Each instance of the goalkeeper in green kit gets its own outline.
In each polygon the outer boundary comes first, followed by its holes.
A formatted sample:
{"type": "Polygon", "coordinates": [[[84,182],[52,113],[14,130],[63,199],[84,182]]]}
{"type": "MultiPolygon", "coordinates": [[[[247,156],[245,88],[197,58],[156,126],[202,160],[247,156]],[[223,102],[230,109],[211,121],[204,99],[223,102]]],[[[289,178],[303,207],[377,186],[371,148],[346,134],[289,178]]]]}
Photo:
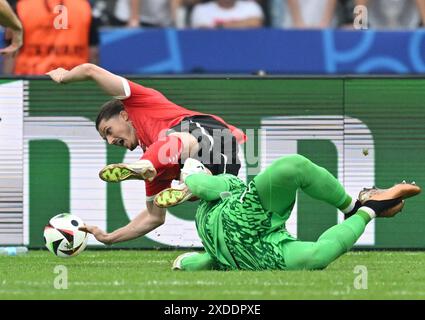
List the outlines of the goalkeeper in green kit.
{"type": "MultiPolygon", "coordinates": [[[[388,189],[366,188],[361,191],[358,199],[352,199],[333,175],[301,155],[290,155],[277,160],[257,176],[247,185],[237,177],[226,174],[212,176],[200,161],[189,158],[181,171],[181,178],[192,195],[201,199],[196,215],[196,227],[205,249],[205,253],[193,252],[180,255],[174,262],[173,269],[192,271],[201,270],[298,270],[303,269],[312,270],[325,268],[332,262],[352,248],[364,231],[367,224],[376,217],[391,217],[400,212],[405,203],[404,199],[420,194],[421,190],[419,186],[403,182],[388,189]],[[293,237],[286,231],[285,226],[295,202],[297,189],[301,189],[310,196],[330,204],[345,213],[345,221],[326,230],[316,242],[301,241],[293,237]]],[[[187,194],[179,188],[169,188],[158,194],[154,202],[162,208],[179,204],[187,194]]]]}

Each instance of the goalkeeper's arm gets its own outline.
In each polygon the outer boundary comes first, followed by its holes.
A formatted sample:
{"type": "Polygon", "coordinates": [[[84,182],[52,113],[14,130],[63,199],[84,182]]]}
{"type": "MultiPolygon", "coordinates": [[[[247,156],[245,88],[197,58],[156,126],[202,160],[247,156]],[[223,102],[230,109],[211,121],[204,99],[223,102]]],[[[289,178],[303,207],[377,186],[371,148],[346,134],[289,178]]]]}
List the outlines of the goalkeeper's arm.
{"type": "Polygon", "coordinates": [[[220,176],[213,176],[209,174],[203,173],[197,173],[188,176],[185,180],[185,183],[192,193],[195,196],[204,200],[208,201],[212,201],[220,199],[224,194],[230,190],[230,188],[228,184],[224,178],[220,176]]]}

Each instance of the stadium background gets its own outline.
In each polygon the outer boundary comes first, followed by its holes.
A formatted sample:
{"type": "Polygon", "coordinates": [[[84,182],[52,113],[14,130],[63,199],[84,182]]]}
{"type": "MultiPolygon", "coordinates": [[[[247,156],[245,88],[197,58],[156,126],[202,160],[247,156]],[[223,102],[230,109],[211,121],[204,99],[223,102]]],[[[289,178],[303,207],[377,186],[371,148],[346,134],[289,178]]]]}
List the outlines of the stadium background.
{"type": "MultiPolygon", "coordinates": [[[[248,163],[240,176],[248,179],[275,158],[286,153],[298,152],[326,167],[342,181],[352,194],[369,185],[387,186],[404,179],[422,184],[424,177],[422,166],[425,158],[424,99],[423,80],[403,78],[326,78],[236,77],[224,79],[219,76],[215,78],[143,78],[136,81],[159,90],[176,103],[203,112],[213,112],[245,130],[253,129],[249,145],[254,151],[251,156],[245,155],[248,163]]],[[[127,223],[144,205],[144,183],[131,181],[121,184],[105,184],[97,179],[97,171],[103,164],[137,159],[141,151],[127,152],[103,144],[92,126],[98,107],[106,98],[91,82],[59,87],[50,81],[37,79],[4,83],[2,93],[16,91],[15,103],[24,105],[23,128],[23,197],[14,197],[24,203],[24,216],[19,210],[20,205],[18,200],[16,213],[2,212],[2,240],[6,243],[24,243],[34,247],[43,247],[42,230],[48,218],[59,212],[73,212],[88,222],[113,230],[127,223]]],[[[401,215],[393,220],[378,220],[370,226],[358,244],[362,246],[385,248],[424,248],[425,242],[422,233],[425,218],[423,214],[424,200],[422,196],[410,201],[401,215]]],[[[170,209],[166,224],[142,239],[120,244],[113,247],[154,247],[173,246],[188,247],[200,245],[193,221],[196,203],[170,209]]],[[[338,221],[336,210],[300,194],[297,212],[288,224],[289,230],[303,239],[314,240],[324,230],[338,221]]],[[[11,159],[5,153],[2,161],[7,165],[11,159]]],[[[2,184],[4,189],[11,186],[2,184]]]]}
{"type": "MultiPolygon", "coordinates": [[[[170,28],[138,29],[104,28],[99,31],[100,40],[99,49],[101,66],[113,72],[123,74],[254,74],[261,70],[270,74],[313,74],[317,75],[330,74],[422,74],[425,70],[425,61],[423,54],[425,47],[425,30],[363,30],[359,31],[335,29],[313,30],[293,30],[268,28],[239,30],[181,30],[170,28]]],[[[0,45],[3,45],[3,36],[0,30],[0,45]]]]}
{"type": "MultiPolygon", "coordinates": [[[[190,109],[216,114],[242,129],[253,131],[254,162],[246,164],[241,176],[247,180],[280,154],[296,152],[305,155],[333,172],[354,195],[363,187],[376,186],[384,187],[405,179],[423,185],[424,175],[422,167],[425,159],[424,94],[424,31],[420,29],[411,31],[288,30],[276,29],[236,30],[117,29],[104,28],[100,34],[100,60],[102,66],[116,73],[133,75],[132,79],[161,91],[171,100],[190,109]]],[[[128,182],[121,185],[108,185],[96,180],[99,168],[108,163],[138,158],[139,153],[128,154],[102,143],[93,126],[98,107],[107,98],[91,83],[58,86],[43,78],[3,76],[0,82],[0,138],[0,175],[0,244],[25,244],[34,248],[43,247],[42,230],[49,217],[61,212],[71,212],[92,223],[111,231],[125,224],[144,207],[143,183],[128,182]],[[19,111],[11,112],[11,105],[19,111]]],[[[393,220],[378,220],[370,225],[358,244],[363,247],[390,248],[425,248],[422,232],[425,221],[423,196],[410,201],[401,215],[393,220]]],[[[166,224],[142,239],[120,244],[113,247],[200,247],[193,220],[196,204],[191,203],[170,210],[166,224]]],[[[288,225],[290,231],[305,240],[315,240],[319,234],[342,218],[335,210],[300,194],[296,212],[288,225]]]]}

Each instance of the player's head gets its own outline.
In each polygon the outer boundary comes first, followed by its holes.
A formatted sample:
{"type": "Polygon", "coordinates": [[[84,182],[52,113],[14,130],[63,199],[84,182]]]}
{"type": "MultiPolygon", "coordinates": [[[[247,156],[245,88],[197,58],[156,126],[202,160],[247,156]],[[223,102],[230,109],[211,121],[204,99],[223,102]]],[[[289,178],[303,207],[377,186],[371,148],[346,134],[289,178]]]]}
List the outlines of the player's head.
{"type": "Polygon", "coordinates": [[[114,99],[105,103],[102,107],[96,119],[96,128],[102,138],[106,140],[110,144],[124,147],[130,150],[134,150],[138,145],[138,139],[134,128],[130,120],[127,112],[125,111],[123,103],[119,100],[114,99]]]}

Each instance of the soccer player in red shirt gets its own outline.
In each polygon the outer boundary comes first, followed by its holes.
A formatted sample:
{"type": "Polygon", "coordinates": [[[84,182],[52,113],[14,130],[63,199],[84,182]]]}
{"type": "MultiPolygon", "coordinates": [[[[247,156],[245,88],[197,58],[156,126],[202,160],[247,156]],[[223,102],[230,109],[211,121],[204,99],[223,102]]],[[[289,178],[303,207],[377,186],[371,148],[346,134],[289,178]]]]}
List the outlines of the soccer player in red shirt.
{"type": "MultiPolygon", "coordinates": [[[[145,180],[146,186],[147,206],[136,218],[127,225],[110,233],[105,232],[94,226],[86,226],[86,231],[92,233],[99,241],[109,244],[133,239],[146,234],[164,223],[166,210],[155,205],[153,201],[156,195],[163,190],[170,187],[172,180],[179,180],[181,168],[186,158],[194,158],[202,162],[212,174],[229,173],[237,176],[240,168],[240,162],[238,156],[238,145],[246,140],[244,133],[215,115],[208,115],[186,109],[171,102],[158,91],[135,83],[92,64],[83,64],[68,71],[62,68],[55,69],[47,73],[55,82],[64,84],[84,80],[94,80],[106,93],[114,98],[103,105],[96,120],[96,127],[101,137],[111,144],[134,150],[139,144],[145,152],[140,160],[131,164],[110,164],[99,172],[100,178],[108,182],[118,182],[129,179],[138,179],[145,180]]],[[[183,188],[186,195],[181,202],[191,198],[190,190],[183,188]]]]}

